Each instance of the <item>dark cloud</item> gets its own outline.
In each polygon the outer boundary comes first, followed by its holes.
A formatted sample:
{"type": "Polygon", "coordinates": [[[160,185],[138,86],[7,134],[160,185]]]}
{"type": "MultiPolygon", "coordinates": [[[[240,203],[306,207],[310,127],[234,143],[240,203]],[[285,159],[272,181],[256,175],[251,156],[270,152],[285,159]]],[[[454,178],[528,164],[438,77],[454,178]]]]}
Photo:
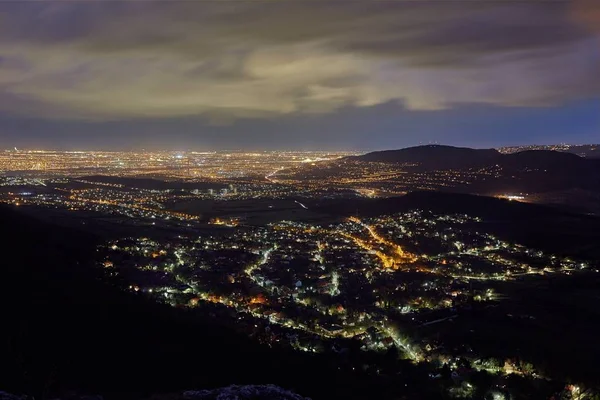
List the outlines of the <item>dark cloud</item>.
{"type": "Polygon", "coordinates": [[[326,113],[347,106],[365,107],[397,100],[412,109],[440,109],[464,102],[506,105],[546,105],[600,94],[600,66],[595,5],[584,0],[573,4],[565,2],[521,2],[507,3],[445,2],[285,1],[278,2],[191,1],[125,2],[32,2],[0,3],[0,107],[18,98],[21,110],[38,113],[41,104],[60,111],[55,117],[111,118],[204,115],[218,121],[249,117],[272,118],[276,115],[326,113]]]}

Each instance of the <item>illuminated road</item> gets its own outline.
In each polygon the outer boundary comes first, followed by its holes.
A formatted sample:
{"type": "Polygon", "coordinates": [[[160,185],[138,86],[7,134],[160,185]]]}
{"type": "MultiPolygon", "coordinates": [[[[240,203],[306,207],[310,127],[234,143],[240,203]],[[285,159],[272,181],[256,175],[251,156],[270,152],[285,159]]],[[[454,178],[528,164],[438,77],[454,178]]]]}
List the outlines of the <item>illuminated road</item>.
{"type": "Polygon", "coordinates": [[[393,255],[389,255],[378,249],[368,242],[350,234],[342,233],[342,235],[352,240],[360,247],[376,255],[382,263],[384,268],[389,268],[398,269],[400,265],[416,261],[417,258],[413,255],[404,251],[401,247],[395,243],[389,241],[377,233],[374,227],[366,224],[356,217],[351,217],[347,220],[358,224],[365,228],[373,239],[380,244],[391,249],[393,255]]]}
{"type": "Polygon", "coordinates": [[[279,172],[285,169],[284,167],[281,167],[270,173],[266,175],[265,174],[265,179],[270,182],[273,183],[277,183],[277,180],[273,179],[274,176],[279,172]]]}
{"type": "Polygon", "coordinates": [[[414,256],[407,253],[398,245],[394,243],[387,240],[376,232],[375,228],[363,222],[357,217],[350,217],[349,220],[358,224],[366,228],[372,237],[374,239],[380,243],[393,248],[397,256],[401,258],[411,259],[411,261],[416,260],[414,256]]]}
{"type": "Polygon", "coordinates": [[[394,258],[390,257],[381,251],[375,248],[369,243],[355,236],[348,234],[344,232],[340,232],[339,234],[353,241],[356,245],[374,255],[381,261],[383,267],[387,269],[388,268],[394,268],[396,267],[394,258]]]}
{"type": "Polygon", "coordinates": [[[307,209],[308,209],[308,207],[302,203],[297,201],[294,202],[296,203],[302,207],[302,208],[307,209]]]}
{"type": "Polygon", "coordinates": [[[332,280],[331,281],[330,295],[332,296],[336,296],[340,294],[339,285],[339,274],[335,271],[333,271],[331,276],[332,280]]]}
{"type": "Polygon", "coordinates": [[[416,351],[411,344],[405,342],[394,333],[392,329],[389,328],[382,324],[382,331],[386,333],[390,337],[391,337],[395,344],[399,349],[403,350],[405,354],[409,356],[412,361],[420,361],[421,357],[417,349],[416,351]]]}
{"type": "Polygon", "coordinates": [[[261,259],[258,262],[247,267],[245,270],[246,275],[254,282],[258,284],[258,280],[254,277],[253,272],[269,262],[270,254],[278,247],[275,245],[264,252],[261,259]]]}

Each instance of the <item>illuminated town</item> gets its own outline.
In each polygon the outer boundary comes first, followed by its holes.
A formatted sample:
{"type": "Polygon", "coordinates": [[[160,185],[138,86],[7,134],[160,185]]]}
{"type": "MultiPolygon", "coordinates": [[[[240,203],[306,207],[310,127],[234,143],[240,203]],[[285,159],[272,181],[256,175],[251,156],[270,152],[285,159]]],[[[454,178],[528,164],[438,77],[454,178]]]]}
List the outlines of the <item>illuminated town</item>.
{"type": "Polygon", "coordinates": [[[123,176],[202,179],[203,180],[223,180],[241,178],[264,177],[275,171],[303,163],[311,163],[355,154],[350,152],[301,152],[297,151],[261,152],[113,152],[87,151],[71,151],[67,152],[13,149],[0,152],[0,173],[12,172],[27,176],[80,176],[100,174],[114,176],[123,176]]]}
{"type": "Polygon", "coordinates": [[[560,144],[555,145],[538,145],[516,146],[498,148],[500,152],[506,154],[510,154],[524,151],[535,150],[545,150],[574,153],[582,157],[597,157],[600,153],[600,145],[580,145],[560,144]]]}
{"type": "MultiPolygon", "coordinates": [[[[357,161],[352,153],[294,152],[236,153],[159,153],[40,152],[12,150],[1,154],[0,201],[55,223],[75,224],[95,232],[107,232],[103,243],[97,247],[97,263],[108,276],[123,278],[129,290],[178,308],[193,309],[209,306],[219,321],[265,345],[292,349],[305,353],[341,353],[351,351],[384,354],[396,349],[400,358],[429,369],[432,380],[440,378],[441,365],[457,377],[448,391],[452,397],[467,398],[473,395],[476,383],[469,377],[478,370],[497,377],[517,376],[535,380],[549,379],[543,367],[509,352],[500,356],[473,340],[457,340],[452,333],[480,312],[512,319],[537,318],[528,314],[513,314],[508,305],[523,287],[534,287],[551,279],[598,272],[599,265],[593,260],[562,255],[528,246],[495,233],[485,219],[468,213],[441,213],[416,206],[403,211],[373,210],[341,214],[327,208],[328,202],[379,201],[423,189],[442,191],[504,176],[503,168],[497,165],[477,169],[420,171],[417,165],[357,161]]],[[[533,196],[519,192],[495,193],[496,198],[517,202],[530,202],[533,196]]],[[[378,363],[361,366],[379,373],[378,363]]],[[[576,386],[564,389],[570,394],[576,386]]]]}
{"type": "Polygon", "coordinates": [[[468,192],[474,189],[487,195],[535,202],[544,200],[531,193],[496,191],[486,187],[478,188],[487,181],[502,179],[514,173],[497,165],[466,169],[421,170],[418,163],[406,163],[364,162],[352,158],[356,153],[340,152],[93,152],[24,151],[16,149],[0,153],[0,201],[16,204],[54,205],[60,207],[116,212],[133,212],[143,216],[153,211],[156,217],[170,216],[192,218],[190,215],[165,212],[172,204],[195,200],[219,200],[286,199],[292,196],[307,197],[384,197],[401,195],[413,190],[447,190],[468,192]],[[119,178],[132,178],[124,184],[119,178]]]}
{"type": "MultiPolygon", "coordinates": [[[[587,263],[532,250],[518,244],[506,242],[490,234],[472,230],[482,221],[465,215],[436,215],[416,210],[412,212],[366,219],[355,217],[333,224],[312,224],[284,221],[260,227],[243,226],[203,236],[178,236],[169,240],[155,240],[148,238],[126,238],[109,242],[102,251],[102,265],[111,272],[124,275],[131,283],[130,290],[149,292],[158,299],[176,306],[196,307],[200,301],[216,303],[236,312],[240,329],[247,329],[267,343],[283,342],[302,351],[317,352],[334,347],[343,348],[345,339],[358,338],[365,350],[384,351],[394,344],[406,357],[415,362],[455,362],[464,355],[460,350],[426,335],[432,325],[448,323],[472,307],[487,308],[508,296],[504,292],[512,283],[525,279],[542,279],[549,275],[571,274],[591,268],[587,263]],[[404,332],[421,330],[421,339],[417,342],[404,332]]],[[[475,367],[491,370],[495,373],[522,372],[508,360],[487,360],[472,352],[468,357],[475,367]]]]}

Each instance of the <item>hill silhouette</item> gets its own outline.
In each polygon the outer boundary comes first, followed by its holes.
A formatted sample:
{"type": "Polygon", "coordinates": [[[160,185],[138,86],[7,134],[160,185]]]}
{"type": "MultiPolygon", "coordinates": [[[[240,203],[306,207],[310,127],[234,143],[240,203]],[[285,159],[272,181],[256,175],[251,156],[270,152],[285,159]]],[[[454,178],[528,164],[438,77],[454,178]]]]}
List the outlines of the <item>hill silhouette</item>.
{"type": "Polygon", "coordinates": [[[575,154],[548,150],[531,150],[509,154],[503,154],[494,149],[477,149],[457,147],[442,145],[426,145],[395,150],[377,151],[358,156],[354,156],[346,158],[358,161],[409,164],[417,164],[418,170],[440,170],[477,168],[497,165],[504,168],[516,170],[525,168],[536,169],[566,170],[573,172],[594,167],[600,167],[598,160],[582,158],[575,154]]]}
{"type": "Polygon", "coordinates": [[[492,164],[500,160],[502,155],[497,150],[491,149],[476,149],[457,147],[442,145],[427,145],[394,150],[389,150],[372,152],[359,156],[346,157],[356,161],[395,163],[416,163],[427,169],[450,169],[475,167],[492,164]]]}
{"type": "Polygon", "coordinates": [[[600,213],[600,158],[584,158],[572,153],[544,150],[532,150],[506,154],[493,149],[475,149],[436,145],[429,145],[396,150],[377,151],[359,156],[353,156],[289,169],[277,175],[282,181],[303,182],[314,185],[330,182],[331,187],[347,190],[366,189],[395,194],[421,190],[430,190],[491,196],[518,194],[526,195],[531,202],[560,205],[578,211],[600,213]]]}

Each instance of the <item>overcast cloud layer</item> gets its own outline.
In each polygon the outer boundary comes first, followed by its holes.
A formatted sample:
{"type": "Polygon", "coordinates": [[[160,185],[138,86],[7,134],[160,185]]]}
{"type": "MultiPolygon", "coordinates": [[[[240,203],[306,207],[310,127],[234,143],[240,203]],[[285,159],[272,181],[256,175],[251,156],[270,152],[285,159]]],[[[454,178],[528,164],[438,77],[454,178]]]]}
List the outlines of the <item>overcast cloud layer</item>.
{"type": "Polygon", "coordinates": [[[46,2],[0,3],[0,112],[30,116],[103,120],[152,117],[207,116],[214,124],[252,117],[273,119],[281,116],[330,113],[344,107],[366,107],[399,100],[408,110],[430,110],[451,108],[463,102],[506,106],[549,106],[600,95],[600,19],[597,1],[561,2],[422,2],[316,1],[286,0],[279,2],[266,1],[46,2]]]}

